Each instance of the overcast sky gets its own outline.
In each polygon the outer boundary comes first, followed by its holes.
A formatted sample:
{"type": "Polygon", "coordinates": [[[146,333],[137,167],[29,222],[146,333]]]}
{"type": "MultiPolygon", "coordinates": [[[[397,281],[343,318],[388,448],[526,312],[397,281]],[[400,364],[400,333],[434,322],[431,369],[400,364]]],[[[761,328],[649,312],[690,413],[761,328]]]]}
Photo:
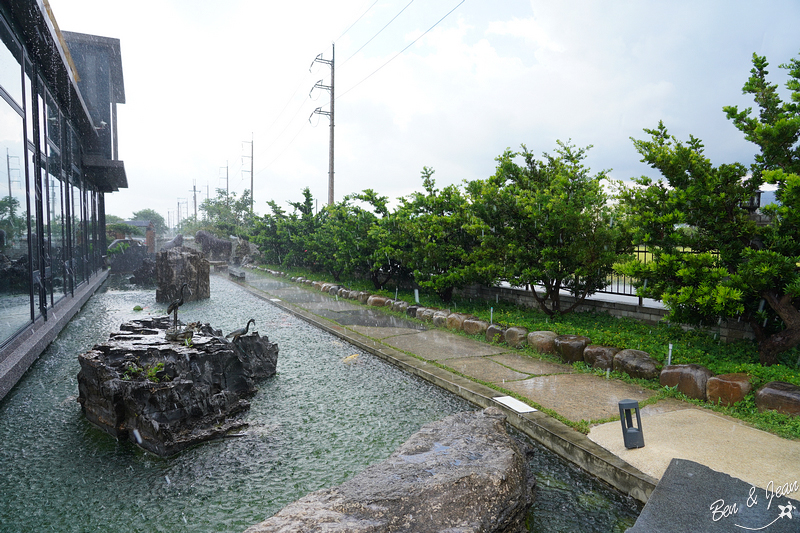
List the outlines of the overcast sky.
{"type": "Polygon", "coordinates": [[[335,41],[335,198],[370,188],[393,199],[419,189],[422,166],[433,167],[438,186],[491,176],[497,155],[522,143],[536,153],[554,151],[557,139],[593,146],[586,163],[594,170],[611,169],[612,178],[624,179],[653,172],[641,162],[630,141],[663,120],[671,133],[685,140],[690,133],[702,139],[713,162],[751,162],[755,150],[725,118],[723,105],[754,105],[740,90],[749,75],[752,53],[768,56],[772,80],[784,87],[786,72],[777,66],[800,54],[800,1],[623,1],[423,0],[311,0],[300,2],[253,0],[49,0],[60,29],[120,38],[127,104],[119,106],[119,153],[125,163],[129,188],[106,196],[106,212],[126,218],[139,209],[151,208],[174,220],[179,197],[193,210],[192,188],[196,183],[198,207],[209,189],[225,188],[226,163],[230,189],[238,194],[250,187],[250,138],[254,139],[255,211],[268,212],[267,200],[298,201],[307,185],[321,206],[327,201],[329,124],[327,116],[311,115],[316,108],[329,109],[329,94],[323,90],[310,91],[318,80],[330,85],[330,66],[311,63],[319,53],[328,61],[335,41]]]}

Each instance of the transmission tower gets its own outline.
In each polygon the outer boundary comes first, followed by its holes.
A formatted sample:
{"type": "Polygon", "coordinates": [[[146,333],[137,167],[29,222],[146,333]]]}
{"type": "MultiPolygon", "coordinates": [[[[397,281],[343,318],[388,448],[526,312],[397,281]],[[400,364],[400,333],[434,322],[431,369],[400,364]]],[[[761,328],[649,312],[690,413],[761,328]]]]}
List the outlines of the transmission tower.
{"type": "Polygon", "coordinates": [[[314,85],[311,92],[316,88],[327,90],[330,92],[330,111],[324,111],[319,107],[312,112],[312,115],[316,114],[328,116],[330,121],[329,160],[328,205],[333,205],[334,201],[334,104],[335,70],[334,66],[335,62],[335,52],[334,43],[332,43],[332,52],[330,60],[325,60],[320,53],[313,61],[311,66],[313,67],[314,63],[321,63],[329,65],[331,69],[331,80],[330,85],[324,85],[321,80],[314,85]]]}

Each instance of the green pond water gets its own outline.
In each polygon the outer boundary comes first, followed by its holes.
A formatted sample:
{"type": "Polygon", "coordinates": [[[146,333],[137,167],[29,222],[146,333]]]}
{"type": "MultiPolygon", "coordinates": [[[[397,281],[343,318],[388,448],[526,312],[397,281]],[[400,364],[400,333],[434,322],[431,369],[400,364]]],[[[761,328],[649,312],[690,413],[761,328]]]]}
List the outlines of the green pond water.
{"type": "MultiPolygon", "coordinates": [[[[242,327],[248,318],[255,317],[257,330],[279,344],[278,374],[261,382],[244,421],[250,424],[246,436],[205,443],[164,460],[125,442],[119,442],[85,421],[77,401],[78,354],[107,339],[122,322],[148,314],[161,315],[167,306],[155,303],[153,290],[144,290],[111,278],[77,315],[0,404],[0,532],[178,531],[213,532],[242,531],[310,492],[340,484],[368,466],[386,458],[420,426],[459,411],[477,409],[471,404],[373,357],[254,296],[222,278],[211,277],[211,300],[186,303],[179,316],[185,322],[198,320],[228,331],[242,327]],[[342,361],[353,354],[360,354],[353,364],[342,361]],[[134,313],[137,304],[145,309],[134,313]]],[[[539,447],[531,465],[539,482],[536,500],[530,514],[531,532],[587,531],[623,531],[634,523],[640,509],[639,505],[539,447]]]]}

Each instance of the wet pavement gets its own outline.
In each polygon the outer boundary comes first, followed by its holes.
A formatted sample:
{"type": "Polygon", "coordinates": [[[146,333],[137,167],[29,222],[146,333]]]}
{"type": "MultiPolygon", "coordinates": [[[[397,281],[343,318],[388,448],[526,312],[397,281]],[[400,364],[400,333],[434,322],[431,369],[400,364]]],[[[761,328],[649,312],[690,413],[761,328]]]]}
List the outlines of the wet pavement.
{"type": "Polygon", "coordinates": [[[627,450],[624,446],[619,418],[618,401],[628,398],[642,402],[655,395],[655,391],[594,375],[574,373],[571,367],[525,355],[510,347],[482,342],[448,331],[386,314],[379,309],[324,294],[306,285],[285,282],[260,272],[248,271],[245,285],[266,292],[265,297],[282,300],[278,304],[310,321],[334,321],[329,330],[394,362],[419,375],[429,372],[434,378],[426,377],[476,403],[492,401],[507,391],[527,400],[532,406],[549,409],[572,421],[588,421],[591,427],[588,437],[539,412],[527,413],[507,409],[509,421],[558,453],[641,501],[645,501],[673,458],[687,459],[763,488],[771,481],[780,484],[800,481],[800,442],[788,440],[751,428],[738,421],[674,399],[664,399],[642,408],[645,448],[627,450]]]}

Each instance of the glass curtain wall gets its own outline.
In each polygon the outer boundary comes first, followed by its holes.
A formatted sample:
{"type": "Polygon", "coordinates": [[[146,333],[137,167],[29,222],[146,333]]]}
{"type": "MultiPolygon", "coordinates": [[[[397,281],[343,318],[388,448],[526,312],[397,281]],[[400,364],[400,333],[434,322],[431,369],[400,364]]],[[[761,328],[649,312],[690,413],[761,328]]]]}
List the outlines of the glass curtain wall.
{"type": "Polygon", "coordinates": [[[100,248],[102,223],[100,194],[94,185],[85,181],[82,174],[80,138],[18,40],[0,14],[0,347],[39,317],[48,318],[48,309],[90,277],[91,272],[101,267],[103,252],[100,248]]]}
{"type": "Polygon", "coordinates": [[[27,187],[25,169],[26,162],[22,62],[22,49],[0,19],[0,120],[0,175],[4,178],[0,182],[0,343],[32,321],[30,272],[28,243],[29,239],[27,187]]]}

